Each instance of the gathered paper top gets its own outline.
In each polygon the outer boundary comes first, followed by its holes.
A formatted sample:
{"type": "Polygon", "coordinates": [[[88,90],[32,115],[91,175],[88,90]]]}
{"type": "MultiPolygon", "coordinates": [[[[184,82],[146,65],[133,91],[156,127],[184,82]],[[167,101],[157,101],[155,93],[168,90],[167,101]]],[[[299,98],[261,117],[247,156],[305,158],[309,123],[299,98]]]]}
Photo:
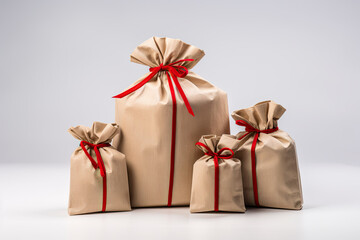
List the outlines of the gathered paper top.
{"type": "Polygon", "coordinates": [[[137,47],[131,55],[131,61],[137,63],[149,66],[150,67],[156,67],[161,64],[166,65],[170,64],[182,59],[195,59],[191,62],[182,62],[176,65],[181,65],[189,69],[196,65],[205,54],[204,51],[196,47],[183,42],[178,39],[166,38],[152,37],[141,44],[137,47]]]}
{"type": "Polygon", "coordinates": [[[252,107],[235,111],[231,114],[234,120],[242,120],[248,123],[257,129],[262,130],[276,128],[277,126],[277,120],[282,116],[286,109],[279,104],[275,103],[276,102],[269,100],[271,101],[266,101],[258,103],[252,107]]]}
{"type": "Polygon", "coordinates": [[[71,135],[80,140],[89,142],[93,144],[108,143],[110,143],[113,138],[117,133],[119,128],[117,124],[109,124],[98,122],[94,122],[91,128],[84,126],[80,125],[78,126],[69,128],[68,131],[71,135]]]}
{"type": "MultiPolygon", "coordinates": [[[[223,136],[211,135],[205,135],[200,138],[199,142],[203,143],[204,144],[208,147],[214,152],[218,152],[219,151],[223,148],[228,148],[234,151],[234,152],[238,149],[240,145],[240,141],[236,139],[236,137],[231,135],[225,134],[221,135],[223,136]]],[[[226,150],[221,153],[223,155],[227,155],[232,153],[228,150],[226,150]]],[[[203,151],[205,153],[208,151],[203,147],[198,145],[196,146],[203,151]]]]}

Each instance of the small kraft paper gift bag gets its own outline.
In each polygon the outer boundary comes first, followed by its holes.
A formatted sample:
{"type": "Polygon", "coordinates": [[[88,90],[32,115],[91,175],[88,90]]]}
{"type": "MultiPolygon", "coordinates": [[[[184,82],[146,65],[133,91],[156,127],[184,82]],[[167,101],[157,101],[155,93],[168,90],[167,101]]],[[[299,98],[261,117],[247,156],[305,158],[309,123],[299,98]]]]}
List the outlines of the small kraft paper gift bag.
{"type": "Polygon", "coordinates": [[[196,161],[194,165],[192,187],[191,195],[190,210],[192,213],[199,212],[221,211],[234,212],[245,212],[245,206],[243,192],[241,165],[240,160],[234,157],[234,150],[238,149],[240,142],[234,136],[228,135],[217,136],[215,135],[209,135],[205,136],[202,136],[200,140],[196,145],[203,151],[205,155],[196,161]]]}
{"type": "Polygon", "coordinates": [[[129,194],[128,177],[125,156],[110,145],[111,140],[118,132],[118,125],[114,124],[107,124],[98,122],[94,122],[92,128],[82,126],[72,127],[67,131],[77,139],[81,141],[79,146],[74,152],[71,157],[70,182],[70,191],[68,211],[69,215],[81,214],[94,212],[117,211],[124,211],[131,210],[129,194]]]}
{"type": "Polygon", "coordinates": [[[199,62],[204,55],[204,51],[194,46],[185,43],[177,39],[153,37],[138,46],[131,55],[131,61],[148,66],[150,72],[142,77],[124,92],[114,97],[116,101],[116,122],[121,128],[121,142],[114,138],[113,146],[126,155],[129,173],[129,182],[132,207],[173,206],[189,205],[191,189],[192,169],[194,163],[201,155],[194,145],[202,135],[210,133],[220,135],[224,133],[229,133],[229,123],[227,94],[190,70],[199,62]]]}
{"type": "Polygon", "coordinates": [[[245,127],[245,131],[240,132],[235,136],[241,141],[241,145],[235,154],[242,162],[242,168],[245,200],[245,204],[249,206],[258,206],[298,210],[302,208],[303,201],[300,176],[299,172],[298,163],[294,140],[286,132],[279,129],[277,121],[282,116],[286,109],[272,101],[267,101],[259,103],[252,107],[232,112],[233,119],[236,120],[236,124],[245,127]]]}

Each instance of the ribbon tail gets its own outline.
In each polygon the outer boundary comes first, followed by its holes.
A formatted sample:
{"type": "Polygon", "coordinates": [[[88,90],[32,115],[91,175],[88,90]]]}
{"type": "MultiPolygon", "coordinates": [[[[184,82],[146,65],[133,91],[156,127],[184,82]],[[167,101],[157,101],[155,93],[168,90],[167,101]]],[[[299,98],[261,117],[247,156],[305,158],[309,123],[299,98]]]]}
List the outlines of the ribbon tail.
{"type": "Polygon", "coordinates": [[[189,113],[193,116],[194,116],[194,113],[189,102],[188,101],[188,100],[180,84],[176,75],[174,75],[171,71],[170,73],[178,90],[184,102],[189,113]]]}
{"type": "Polygon", "coordinates": [[[255,151],[258,138],[259,134],[260,133],[256,133],[254,137],[254,138],[251,149],[251,157],[252,175],[253,185],[254,199],[256,206],[259,206],[258,191],[257,183],[256,166],[256,158],[255,151]]]}
{"type": "Polygon", "coordinates": [[[173,187],[174,177],[175,154],[176,134],[176,125],[177,107],[176,98],[174,88],[170,77],[168,73],[167,74],[168,82],[171,94],[172,100],[172,105],[173,109],[172,114],[172,125],[171,144],[170,167],[169,191],[168,194],[168,206],[171,206],[172,202],[173,187]]]}
{"type": "Polygon", "coordinates": [[[137,90],[147,83],[148,81],[152,79],[159,70],[155,71],[154,71],[149,74],[146,78],[134,86],[127,90],[117,95],[112,97],[113,98],[121,98],[137,90]]]}
{"type": "Polygon", "coordinates": [[[98,163],[100,169],[100,173],[103,178],[105,175],[105,168],[104,163],[101,156],[98,148],[96,147],[94,148],[98,163]]]}
{"type": "Polygon", "coordinates": [[[219,211],[219,170],[218,157],[216,156],[214,157],[215,173],[215,179],[214,200],[214,210],[215,212],[219,211]]]}
{"type": "Polygon", "coordinates": [[[98,163],[100,169],[100,173],[103,179],[103,199],[102,208],[102,212],[104,212],[106,211],[107,193],[107,183],[105,166],[98,148],[96,147],[94,148],[98,163]]]}
{"type": "Polygon", "coordinates": [[[102,208],[102,212],[105,212],[106,211],[107,195],[107,183],[106,174],[103,178],[103,201],[102,208]]]}
{"type": "Polygon", "coordinates": [[[85,146],[85,144],[89,144],[87,142],[83,141],[82,142],[81,140],[80,145],[86,156],[87,156],[94,168],[95,169],[99,168],[98,167],[98,165],[92,157],[87,150],[85,146]]]}

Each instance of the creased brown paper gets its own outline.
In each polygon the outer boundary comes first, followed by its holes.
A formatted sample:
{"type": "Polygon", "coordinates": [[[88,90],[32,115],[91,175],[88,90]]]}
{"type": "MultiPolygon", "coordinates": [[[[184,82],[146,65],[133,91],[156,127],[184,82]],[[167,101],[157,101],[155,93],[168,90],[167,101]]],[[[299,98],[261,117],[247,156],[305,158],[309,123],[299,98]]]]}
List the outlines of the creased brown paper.
{"type": "MultiPolygon", "coordinates": [[[[301,209],[303,202],[301,184],[296,151],[295,147],[295,143],[286,132],[279,129],[272,133],[260,133],[255,149],[256,161],[256,176],[257,181],[259,206],[289,209],[301,209]]],[[[250,108],[234,111],[232,114],[233,119],[245,121],[253,127],[260,130],[271,129],[278,127],[278,119],[282,116],[286,109],[272,101],[261,102],[250,108]]],[[[252,132],[240,140],[242,145],[234,155],[241,160],[242,164],[245,204],[249,206],[255,206],[251,161],[251,149],[255,133],[252,132]]],[[[247,132],[239,132],[235,137],[240,138],[247,132]]]]}
{"type": "MultiPolygon", "coordinates": [[[[219,158],[219,196],[218,211],[237,212],[245,212],[245,206],[243,192],[242,176],[241,167],[241,161],[235,157],[228,159],[223,159],[219,158]]],[[[205,155],[198,159],[194,164],[192,188],[191,194],[190,211],[193,212],[205,212],[214,211],[215,193],[215,170],[214,157],[205,155]]],[[[211,151],[218,153],[223,148],[228,148],[234,151],[239,148],[240,141],[233,136],[229,135],[216,136],[214,135],[202,136],[199,141],[211,149],[211,151]]],[[[220,154],[223,155],[230,154],[229,149],[220,154]]],[[[200,146],[198,146],[205,154],[207,150],[200,146]]]]}
{"type": "MultiPolygon", "coordinates": [[[[70,184],[70,191],[68,211],[69,215],[83,214],[84,213],[99,212],[102,210],[103,198],[103,179],[100,173],[99,169],[95,169],[81,147],[78,147],[74,152],[71,157],[70,184]]],[[[106,211],[122,211],[131,210],[129,194],[127,168],[126,166],[125,155],[121,153],[111,146],[107,147],[98,148],[104,163],[106,171],[107,192],[106,211]]],[[[118,126],[115,124],[107,124],[98,122],[94,122],[92,128],[83,126],[72,127],[67,131],[77,139],[94,144],[106,143],[110,143],[112,139],[118,132],[118,126]]],[[[94,160],[98,162],[94,150],[86,146],[86,148],[94,160]]]]}
{"type": "MultiPolygon", "coordinates": [[[[158,73],[148,82],[138,90],[122,98],[116,100],[116,123],[121,126],[121,141],[114,140],[114,146],[126,155],[128,165],[131,202],[133,207],[166,206],[168,202],[172,129],[173,104],[166,72],[162,71],[158,73]]],[[[191,71],[183,78],[179,78],[179,82],[196,116],[190,115],[177,89],[175,89],[177,110],[176,126],[174,179],[171,205],[188,205],[190,201],[192,170],[193,163],[202,155],[194,145],[202,135],[211,133],[219,135],[229,132],[228,106],[226,93],[211,84],[190,70],[197,64],[204,55],[202,50],[176,39],[153,37],[138,46],[131,55],[131,61],[151,67],[157,67],[162,63],[166,65],[181,59],[195,59],[191,62],[184,62],[178,63],[191,71]]],[[[138,80],[134,85],[144,79],[150,73],[146,73],[143,77],[138,80]]],[[[146,72],[147,68],[145,68],[142,72],[146,72]]]]}

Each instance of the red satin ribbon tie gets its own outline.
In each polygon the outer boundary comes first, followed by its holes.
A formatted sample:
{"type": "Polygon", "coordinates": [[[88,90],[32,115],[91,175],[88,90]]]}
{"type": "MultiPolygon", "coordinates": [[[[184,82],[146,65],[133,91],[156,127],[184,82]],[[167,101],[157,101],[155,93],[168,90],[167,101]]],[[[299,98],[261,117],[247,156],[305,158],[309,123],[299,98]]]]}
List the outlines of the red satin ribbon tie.
{"type": "Polygon", "coordinates": [[[234,154],[234,152],[229,148],[223,148],[221,149],[217,152],[213,152],[209,147],[204,144],[200,142],[197,142],[196,145],[198,145],[206,149],[207,151],[205,154],[205,155],[210,156],[214,158],[215,174],[215,178],[214,201],[214,211],[219,211],[219,166],[218,159],[229,159],[233,158],[234,154]],[[222,155],[223,150],[224,151],[227,150],[231,152],[231,154],[226,155],[222,155]]]}
{"type": "Polygon", "coordinates": [[[94,168],[95,169],[99,168],[100,170],[100,174],[103,179],[103,195],[102,212],[105,212],[106,210],[107,193],[106,172],[105,166],[103,160],[99,151],[99,148],[105,147],[109,147],[111,145],[108,143],[93,144],[86,141],[82,141],[81,140],[80,145],[86,155],[92,164],[94,168]],[[91,149],[94,149],[96,155],[97,161],[98,162],[95,161],[87,150],[85,146],[87,146],[91,149]]]}
{"type": "Polygon", "coordinates": [[[237,125],[245,127],[245,129],[246,133],[241,137],[237,139],[240,140],[247,136],[249,134],[254,132],[255,133],[251,149],[251,160],[252,178],[253,186],[254,198],[256,206],[260,206],[259,202],[258,191],[257,181],[256,168],[256,153],[255,155],[256,146],[260,133],[264,133],[267,134],[272,133],[278,130],[278,127],[271,129],[260,130],[255,128],[248,123],[242,120],[237,120],[236,123],[237,125]]]}
{"type": "Polygon", "coordinates": [[[172,202],[172,198],[174,177],[175,152],[176,134],[176,120],[177,112],[176,101],[176,97],[172,79],[189,113],[194,117],[194,113],[190,104],[177,78],[184,78],[188,73],[188,69],[185,67],[177,64],[182,63],[180,62],[194,61],[194,59],[182,59],[164,66],[162,63],[157,67],[153,67],[149,69],[150,73],[147,77],[134,86],[123,92],[113,97],[114,98],[122,98],[144,86],[148,82],[160,71],[165,71],[167,77],[172,100],[173,111],[172,112],[172,139],[171,137],[170,170],[169,188],[168,197],[168,206],[171,206],[172,202]]]}

